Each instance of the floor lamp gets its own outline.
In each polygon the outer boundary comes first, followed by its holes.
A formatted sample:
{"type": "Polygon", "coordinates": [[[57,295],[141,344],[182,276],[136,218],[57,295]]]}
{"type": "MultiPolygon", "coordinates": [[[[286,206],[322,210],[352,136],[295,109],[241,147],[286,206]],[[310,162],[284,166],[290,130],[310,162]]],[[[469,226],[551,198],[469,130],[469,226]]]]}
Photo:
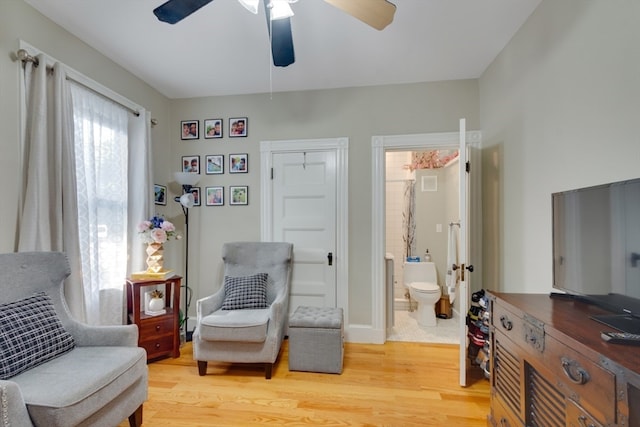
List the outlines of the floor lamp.
{"type": "Polygon", "coordinates": [[[174,180],[182,186],[183,192],[182,196],[176,196],[174,200],[180,204],[185,217],[185,263],[184,282],[183,286],[185,290],[184,297],[184,328],[186,341],[192,341],[192,334],[188,330],[188,312],[190,304],[191,294],[191,290],[189,286],[188,277],[189,270],[188,266],[189,254],[189,209],[194,206],[194,197],[190,189],[198,182],[200,177],[198,174],[185,172],[174,172],[174,180]]]}

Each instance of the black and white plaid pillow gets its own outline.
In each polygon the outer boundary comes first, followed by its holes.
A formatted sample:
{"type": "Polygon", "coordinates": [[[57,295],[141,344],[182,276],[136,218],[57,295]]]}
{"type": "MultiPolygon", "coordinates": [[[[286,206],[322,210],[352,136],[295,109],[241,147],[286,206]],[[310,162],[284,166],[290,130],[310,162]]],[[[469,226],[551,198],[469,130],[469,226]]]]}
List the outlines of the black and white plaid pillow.
{"type": "Polygon", "coordinates": [[[225,276],[225,284],[224,282],[225,295],[222,306],[222,310],[235,310],[246,309],[267,308],[267,303],[266,299],[267,293],[266,292],[268,273],[259,273],[255,275],[243,277],[233,277],[225,276]]]}
{"type": "Polygon", "coordinates": [[[0,379],[5,380],[67,352],[73,349],[75,345],[73,338],[63,327],[48,296],[43,292],[21,300],[0,305],[0,346],[1,350],[0,365],[0,379]]]}

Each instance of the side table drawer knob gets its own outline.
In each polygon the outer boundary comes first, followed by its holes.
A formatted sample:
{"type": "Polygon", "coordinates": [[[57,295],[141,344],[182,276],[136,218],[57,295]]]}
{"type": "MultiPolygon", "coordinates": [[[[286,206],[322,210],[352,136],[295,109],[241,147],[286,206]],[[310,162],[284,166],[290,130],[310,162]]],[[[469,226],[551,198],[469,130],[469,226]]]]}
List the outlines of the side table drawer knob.
{"type": "Polygon", "coordinates": [[[159,332],[161,328],[160,325],[156,325],[155,328],[155,330],[159,332]]]}
{"type": "Polygon", "coordinates": [[[160,343],[156,343],[155,346],[156,349],[159,349],[161,347],[160,343]]]}

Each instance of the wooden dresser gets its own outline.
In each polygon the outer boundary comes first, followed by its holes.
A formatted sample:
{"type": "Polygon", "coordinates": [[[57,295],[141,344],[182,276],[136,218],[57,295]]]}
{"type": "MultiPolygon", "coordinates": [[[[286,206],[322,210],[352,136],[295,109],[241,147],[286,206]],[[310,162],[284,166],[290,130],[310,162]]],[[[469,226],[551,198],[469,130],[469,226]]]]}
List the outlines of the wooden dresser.
{"type": "Polygon", "coordinates": [[[560,427],[640,426],[640,347],[607,343],[601,339],[600,332],[614,330],[589,318],[593,315],[607,313],[595,306],[564,298],[552,298],[548,295],[532,294],[510,294],[489,292],[491,320],[491,406],[487,425],[505,427],[525,426],[560,427]]]}
{"type": "Polygon", "coordinates": [[[166,356],[177,358],[180,354],[179,319],[179,308],[181,280],[181,276],[174,276],[165,280],[138,280],[126,279],[128,322],[138,326],[139,338],[139,346],[144,348],[147,353],[147,360],[151,360],[166,356]],[[165,305],[165,313],[158,315],[150,315],[145,313],[145,307],[146,303],[144,293],[154,289],[161,289],[164,295],[165,305]]]}

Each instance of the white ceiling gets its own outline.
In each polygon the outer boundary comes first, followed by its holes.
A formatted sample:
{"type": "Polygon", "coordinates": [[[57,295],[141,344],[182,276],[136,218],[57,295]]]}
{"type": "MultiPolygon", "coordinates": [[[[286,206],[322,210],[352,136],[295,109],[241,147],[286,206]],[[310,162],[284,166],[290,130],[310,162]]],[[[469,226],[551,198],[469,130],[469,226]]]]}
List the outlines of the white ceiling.
{"type": "Polygon", "coordinates": [[[235,0],[215,0],[178,24],[171,25],[158,21],[151,11],[166,0],[24,0],[46,16],[170,98],[182,98],[406,83],[478,78],[542,0],[391,0],[397,7],[394,21],[380,32],[321,0],[302,0],[292,5],[295,14],[292,25],[296,62],[287,68],[271,67],[268,33],[262,3],[258,15],[251,14],[235,0]]]}

